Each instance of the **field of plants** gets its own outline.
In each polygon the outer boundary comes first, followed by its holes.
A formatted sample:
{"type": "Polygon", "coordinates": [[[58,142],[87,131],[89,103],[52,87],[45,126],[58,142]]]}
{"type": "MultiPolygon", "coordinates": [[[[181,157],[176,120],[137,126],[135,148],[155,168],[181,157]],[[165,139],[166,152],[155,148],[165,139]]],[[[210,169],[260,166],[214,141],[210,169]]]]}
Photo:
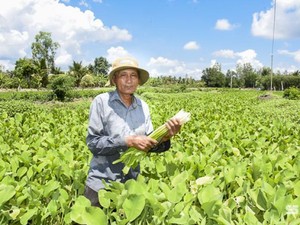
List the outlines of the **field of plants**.
{"type": "Polygon", "coordinates": [[[165,225],[170,224],[233,225],[237,224],[256,225],[295,225],[300,224],[300,101],[283,99],[281,93],[273,93],[265,98],[264,92],[236,90],[212,90],[181,93],[161,93],[146,91],[138,93],[150,106],[154,126],[158,127],[181,109],[191,113],[191,120],[184,125],[180,133],[173,138],[171,149],[164,153],[147,155],[141,162],[142,172],[137,181],[131,180],[124,184],[114,182],[105,190],[99,192],[99,198],[103,209],[91,207],[88,200],[82,196],[91,155],[85,143],[89,109],[91,98],[84,98],[76,101],[63,103],[20,100],[0,100],[0,224],[37,224],[41,225],[82,224],[94,225],[111,224],[146,224],[165,225]]]}

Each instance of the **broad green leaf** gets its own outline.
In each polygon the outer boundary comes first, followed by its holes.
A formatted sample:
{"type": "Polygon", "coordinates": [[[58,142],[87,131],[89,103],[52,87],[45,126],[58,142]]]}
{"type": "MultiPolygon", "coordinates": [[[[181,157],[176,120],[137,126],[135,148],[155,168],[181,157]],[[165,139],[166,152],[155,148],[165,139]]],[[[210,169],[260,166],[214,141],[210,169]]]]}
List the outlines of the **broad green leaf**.
{"type": "Polygon", "coordinates": [[[203,135],[200,139],[200,141],[203,146],[207,146],[210,142],[210,139],[205,135],[203,135]]]}
{"type": "Polygon", "coordinates": [[[38,209],[39,208],[35,208],[27,210],[25,214],[23,214],[20,218],[20,222],[22,225],[26,225],[28,224],[28,220],[29,220],[37,213],[38,209]]]}
{"type": "Polygon", "coordinates": [[[257,199],[257,203],[260,207],[261,209],[266,210],[268,209],[268,201],[266,197],[265,193],[260,190],[258,192],[257,199]]]}
{"type": "Polygon", "coordinates": [[[147,191],[147,187],[144,182],[133,180],[135,179],[132,179],[128,180],[125,184],[125,189],[129,191],[127,192],[130,194],[143,194],[147,191]]]}
{"type": "Polygon", "coordinates": [[[27,167],[22,167],[18,169],[17,174],[20,179],[27,171],[27,167]]]}
{"type": "Polygon", "coordinates": [[[193,205],[190,209],[189,213],[190,217],[193,221],[195,224],[196,224],[202,220],[203,219],[202,216],[197,209],[196,206],[193,205]]]}
{"type": "Polygon", "coordinates": [[[299,197],[300,197],[300,182],[299,180],[296,184],[295,182],[294,189],[294,194],[299,197]]]}
{"type": "Polygon", "coordinates": [[[58,210],[57,203],[55,200],[51,200],[48,205],[47,207],[47,211],[49,211],[52,216],[58,215],[57,214],[58,211],[57,208],[58,210]]]}
{"type": "Polygon", "coordinates": [[[277,210],[280,215],[285,212],[286,208],[286,205],[289,204],[288,198],[285,196],[283,196],[277,199],[276,200],[273,205],[274,205],[274,206],[277,210]]]}
{"type": "Polygon", "coordinates": [[[189,215],[184,212],[182,212],[179,217],[172,217],[169,221],[168,219],[168,224],[181,224],[185,225],[189,223],[190,217],[189,219],[189,215]]]}
{"type": "Polygon", "coordinates": [[[247,211],[244,217],[243,223],[246,225],[257,225],[261,224],[252,212],[249,212],[247,211]]]}
{"type": "Polygon", "coordinates": [[[209,202],[213,202],[220,201],[222,198],[222,194],[219,189],[220,188],[214,187],[215,186],[211,184],[204,187],[199,191],[198,198],[199,202],[202,204],[209,202]]]}
{"type": "Polygon", "coordinates": [[[129,195],[125,200],[123,204],[123,206],[125,213],[126,217],[131,221],[135,220],[142,212],[145,206],[145,197],[141,195],[129,195]]]}
{"type": "Polygon", "coordinates": [[[59,182],[54,180],[51,180],[44,186],[44,190],[43,195],[46,197],[53,191],[60,187],[60,186],[59,182]]]}
{"type": "Polygon", "coordinates": [[[156,169],[157,173],[162,173],[166,172],[166,167],[163,163],[162,161],[157,161],[156,164],[156,169]]]}
{"type": "Polygon", "coordinates": [[[10,185],[2,184],[0,184],[0,206],[1,206],[6,202],[12,198],[15,194],[16,192],[14,186],[10,185]]]}
{"type": "Polygon", "coordinates": [[[177,203],[182,200],[183,197],[188,191],[185,183],[178,183],[177,186],[174,187],[167,195],[167,199],[172,203],[177,203]]]}
{"type": "Polygon", "coordinates": [[[81,224],[92,225],[103,224],[107,224],[107,218],[105,214],[100,208],[91,206],[90,201],[86,198],[83,196],[79,196],[76,200],[74,206],[73,206],[69,215],[70,219],[75,222],[81,224]]]}
{"type": "Polygon", "coordinates": [[[101,205],[101,206],[105,208],[109,208],[110,204],[110,198],[107,196],[106,195],[107,191],[102,189],[100,190],[99,190],[98,194],[98,198],[101,205]]]}
{"type": "Polygon", "coordinates": [[[188,177],[189,173],[188,175],[187,171],[185,171],[181,173],[172,178],[171,181],[172,186],[175,187],[179,184],[183,182],[185,182],[188,177]]]}

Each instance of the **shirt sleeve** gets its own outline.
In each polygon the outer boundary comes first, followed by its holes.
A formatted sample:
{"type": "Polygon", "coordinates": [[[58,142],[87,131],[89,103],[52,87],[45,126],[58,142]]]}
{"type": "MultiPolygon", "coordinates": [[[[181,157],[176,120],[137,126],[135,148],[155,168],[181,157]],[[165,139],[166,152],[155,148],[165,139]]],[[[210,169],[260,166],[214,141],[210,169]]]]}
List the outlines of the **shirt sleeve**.
{"type": "Polygon", "coordinates": [[[102,118],[101,113],[103,106],[99,99],[94,99],[91,105],[90,110],[88,129],[88,133],[86,139],[87,146],[94,155],[102,155],[104,156],[118,154],[116,153],[124,151],[128,148],[126,145],[124,137],[118,135],[112,136],[107,135],[105,131],[104,132],[103,117],[102,118]]]}

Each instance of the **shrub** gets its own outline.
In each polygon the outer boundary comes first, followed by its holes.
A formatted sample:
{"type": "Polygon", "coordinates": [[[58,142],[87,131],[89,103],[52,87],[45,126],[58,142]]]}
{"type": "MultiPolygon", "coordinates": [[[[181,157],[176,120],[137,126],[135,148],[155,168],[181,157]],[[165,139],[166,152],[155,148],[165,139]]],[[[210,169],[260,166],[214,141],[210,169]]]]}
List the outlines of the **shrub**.
{"type": "Polygon", "coordinates": [[[94,81],[94,77],[92,75],[86,74],[88,75],[83,76],[80,83],[80,86],[84,88],[89,87],[93,87],[95,85],[94,81]]]}
{"type": "Polygon", "coordinates": [[[295,100],[300,99],[300,89],[299,89],[295,87],[291,87],[287,89],[284,92],[283,97],[288,99],[295,100]]]}
{"type": "Polygon", "coordinates": [[[73,89],[75,82],[74,78],[66,75],[60,75],[53,79],[53,80],[50,85],[51,89],[52,89],[53,93],[59,101],[64,101],[67,96],[68,96],[69,92],[73,89]]]}

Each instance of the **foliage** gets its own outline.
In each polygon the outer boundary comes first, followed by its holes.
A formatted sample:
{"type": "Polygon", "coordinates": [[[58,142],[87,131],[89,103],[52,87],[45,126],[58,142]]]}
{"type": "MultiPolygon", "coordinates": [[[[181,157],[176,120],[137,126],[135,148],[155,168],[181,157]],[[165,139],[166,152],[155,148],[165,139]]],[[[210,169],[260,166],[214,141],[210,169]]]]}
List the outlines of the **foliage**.
{"type": "Polygon", "coordinates": [[[74,78],[67,75],[60,75],[53,79],[53,80],[50,85],[53,92],[56,97],[59,101],[64,101],[65,99],[68,95],[71,89],[72,90],[74,86],[74,78]]]}
{"type": "Polygon", "coordinates": [[[22,59],[17,60],[15,64],[15,73],[17,77],[21,79],[25,79],[27,83],[26,87],[31,88],[39,88],[41,85],[40,80],[41,82],[41,79],[39,75],[39,69],[37,65],[35,63],[33,59],[24,58],[20,58],[22,59]]]}
{"type": "Polygon", "coordinates": [[[90,102],[85,99],[81,102],[38,104],[25,110],[11,114],[7,113],[10,102],[1,103],[0,126],[0,218],[1,224],[61,224],[92,224],[95,219],[105,224],[155,224],[159,225],[176,224],[243,224],[247,225],[282,224],[299,224],[300,181],[298,173],[300,169],[299,140],[300,102],[288,100],[280,97],[264,101],[257,99],[263,93],[255,91],[240,91],[212,90],[181,93],[160,93],[143,91],[142,98],[149,103],[154,127],[157,127],[182,108],[191,113],[192,118],[172,141],[171,149],[164,153],[148,155],[141,163],[141,174],[136,181],[132,179],[124,184],[113,182],[106,189],[99,192],[99,198],[102,209],[91,207],[89,202],[82,195],[91,155],[85,144],[85,140],[90,102]]]}
{"type": "Polygon", "coordinates": [[[88,74],[84,76],[83,76],[80,83],[80,86],[84,88],[89,87],[93,87],[95,84],[94,77],[92,75],[88,74]]]}
{"type": "Polygon", "coordinates": [[[55,68],[54,58],[55,58],[56,51],[59,47],[59,43],[53,41],[51,37],[51,33],[47,32],[40,31],[35,37],[35,42],[33,42],[31,46],[32,52],[32,59],[34,60],[41,70],[44,70],[42,83],[44,88],[48,83],[48,76],[49,74],[54,72],[55,68]]]}
{"type": "Polygon", "coordinates": [[[238,75],[243,82],[241,85],[241,87],[250,88],[254,88],[258,85],[256,83],[258,75],[257,74],[254,69],[250,63],[246,63],[244,64],[238,64],[236,69],[238,75]]]}
{"type": "Polygon", "coordinates": [[[24,111],[13,115],[3,112],[0,115],[0,150],[0,178],[1,182],[0,187],[0,218],[1,224],[63,224],[64,216],[70,209],[70,207],[79,194],[83,193],[83,180],[85,179],[89,156],[87,152],[84,140],[85,130],[85,126],[87,119],[87,104],[83,107],[77,106],[76,108],[71,106],[57,107],[53,107],[37,106],[35,110],[24,111]]]}
{"type": "Polygon", "coordinates": [[[209,68],[204,69],[202,73],[203,73],[201,79],[205,82],[206,86],[211,87],[224,87],[225,85],[225,77],[223,73],[221,71],[221,67],[219,64],[215,64],[215,65],[209,68]]]}
{"type": "Polygon", "coordinates": [[[75,81],[75,86],[78,87],[80,86],[80,83],[82,79],[88,72],[88,68],[82,65],[82,62],[77,62],[73,61],[73,65],[69,67],[69,72],[70,76],[74,77],[75,81]]]}
{"type": "Polygon", "coordinates": [[[108,63],[107,59],[103,57],[99,57],[94,59],[94,65],[90,64],[88,67],[90,71],[91,72],[97,76],[102,75],[107,77],[109,69],[111,65],[108,63]]]}
{"type": "Polygon", "coordinates": [[[293,87],[286,89],[284,92],[283,97],[288,99],[295,100],[299,100],[300,98],[300,89],[298,88],[293,87]]]}
{"type": "Polygon", "coordinates": [[[8,102],[0,102],[0,116],[2,113],[6,113],[9,117],[14,117],[16,114],[35,113],[38,111],[38,107],[32,103],[27,102],[18,100],[12,100],[12,99],[8,102]]]}
{"type": "Polygon", "coordinates": [[[33,60],[37,62],[40,66],[43,64],[45,65],[45,69],[47,69],[47,71],[51,72],[55,69],[54,60],[57,48],[59,47],[59,43],[53,41],[51,37],[51,33],[47,32],[40,31],[35,37],[35,42],[32,43],[31,47],[33,60]]]}

